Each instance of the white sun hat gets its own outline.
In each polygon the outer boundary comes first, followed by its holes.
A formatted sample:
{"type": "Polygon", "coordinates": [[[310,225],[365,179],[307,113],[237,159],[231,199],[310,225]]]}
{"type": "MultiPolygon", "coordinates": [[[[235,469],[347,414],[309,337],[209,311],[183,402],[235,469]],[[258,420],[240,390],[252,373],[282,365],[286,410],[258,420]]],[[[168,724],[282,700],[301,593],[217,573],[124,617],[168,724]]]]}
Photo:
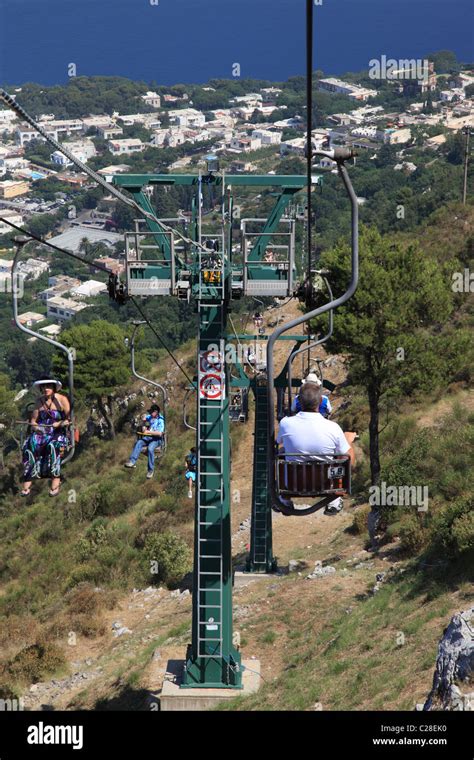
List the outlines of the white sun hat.
{"type": "Polygon", "coordinates": [[[62,388],[62,383],[57,379],[44,377],[38,380],[33,383],[33,387],[41,391],[41,386],[48,385],[54,385],[56,393],[62,388]]]}
{"type": "Polygon", "coordinates": [[[309,373],[302,381],[302,385],[303,385],[307,382],[313,383],[317,385],[317,386],[321,386],[322,384],[320,378],[314,373],[309,373]]]}

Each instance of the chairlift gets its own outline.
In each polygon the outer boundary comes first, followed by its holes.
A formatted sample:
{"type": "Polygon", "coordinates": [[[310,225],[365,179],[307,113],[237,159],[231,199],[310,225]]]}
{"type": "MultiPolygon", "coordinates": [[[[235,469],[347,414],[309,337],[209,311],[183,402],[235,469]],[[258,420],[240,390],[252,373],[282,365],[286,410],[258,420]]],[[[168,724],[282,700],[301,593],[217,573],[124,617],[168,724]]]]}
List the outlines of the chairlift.
{"type": "Polygon", "coordinates": [[[248,388],[242,388],[230,388],[229,409],[229,417],[231,422],[236,422],[245,423],[248,419],[248,388]]]}
{"type": "MultiPolygon", "coordinates": [[[[18,272],[19,258],[23,248],[31,239],[25,236],[16,236],[14,240],[16,247],[11,273],[13,316],[15,324],[21,331],[34,338],[53,346],[66,354],[68,365],[68,395],[70,406],[70,411],[67,440],[65,451],[61,458],[61,464],[63,465],[70,461],[74,456],[76,444],[79,438],[79,431],[75,428],[74,405],[74,351],[58,341],[34,331],[22,323],[19,318],[18,307],[18,272]]],[[[21,420],[16,423],[20,429],[20,436],[21,446],[26,440],[30,431],[30,421],[21,420]]],[[[34,411],[27,408],[27,411],[34,411]]]]}
{"type": "MultiPolygon", "coordinates": [[[[284,333],[325,313],[330,311],[330,329],[332,329],[332,312],[351,298],[357,288],[359,255],[358,244],[358,206],[357,199],[344,163],[352,154],[350,149],[336,147],[327,151],[314,151],[319,155],[327,156],[337,162],[337,169],[351,203],[351,279],[348,287],[344,294],[334,300],[332,295],[327,303],[313,309],[293,320],[276,328],[269,338],[267,345],[267,373],[269,389],[268,400],[268,432],[269,450],[268,479],[271,493],[272,509],[289,516],[301,516],[310,514],[326,506],[337,497],[350,493],[351,485],[351,464],[349,456],[319,457],[315,454],[311,455],[304,455],[300,453],[279,452],[275,439],[275,420],[274,397],[275,380],[274,367],[274,348],[276,340],[284,333]],[[318,498],[316,503],[299,507],[291,499],[303,497],[318,498]]],[[[293,352],[287,363],[289,367],[297,352],[293,352]]],[[[309,350],[306,345],[303,350],[309,350]]]]}
{"type": "MultiPolygon", "coordinates": [[[[135,342],[137,331],[143,325],[148,323],[144,320],[133,320],[134,328],[130,340],[125,337],[125,344],[130,346],[132,374],[138,379],[158,389],[161,394],[162,403],[160,407],[165,429],[161,441],[161,445],[158,447],[157,454],[159,458],[163,457],[166,451],[167,445],[167,433],[166,410],[168,399],[168,395],[164,386],[157,382],[139,374],[136,370],[135,361],[135,342]]],[[[150,437],[144,437],[147,444],[153,439],[150,437]]],[[[135,431],[139,436],[142,432],[136,427],[135,431]]],[[[148,448],[146,445],[142,451],[146,453],[148,448]]]]}

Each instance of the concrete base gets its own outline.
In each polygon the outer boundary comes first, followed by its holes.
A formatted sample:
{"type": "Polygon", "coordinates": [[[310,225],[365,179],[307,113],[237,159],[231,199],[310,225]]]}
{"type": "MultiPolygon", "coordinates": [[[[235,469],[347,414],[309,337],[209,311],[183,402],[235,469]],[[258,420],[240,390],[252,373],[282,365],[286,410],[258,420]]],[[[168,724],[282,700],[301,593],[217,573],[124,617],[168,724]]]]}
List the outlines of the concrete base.
{"type": "Polygon", "coordinates": [[[235,588],[245,586],[252,581],[265,579],[270,580],[277,578],[279,576],[278,572],[270,573],[261,573],[249,572],[242,570],[236,570],[234,574],[234,582],[233,584],[235,588]]]}
{"type": "Polygon", "coordinates": [[[221,702],[240,696],[248,695],[256,692],[260,685],[260,660],[243,660],[242,665],[252,670],[243,670],[242,679],[243,689],[221,688],[180,688],[183,672],[184,660],[169,660],[167,671],[160,696],[160,711],[203,711],[211,709],[221,702]]]}

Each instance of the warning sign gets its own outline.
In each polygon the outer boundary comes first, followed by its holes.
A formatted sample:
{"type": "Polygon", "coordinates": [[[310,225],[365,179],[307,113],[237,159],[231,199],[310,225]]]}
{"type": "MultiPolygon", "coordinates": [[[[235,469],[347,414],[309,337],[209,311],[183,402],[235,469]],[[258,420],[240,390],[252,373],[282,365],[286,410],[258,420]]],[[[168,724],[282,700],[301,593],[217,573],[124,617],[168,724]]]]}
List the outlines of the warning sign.
{"type": "Polygon", "coordinates": [[[225,396],[225,376],[223,364],[223,354],[217,350],[200,351],[199,364],[199,398],[214,401],[222,400],[225,396]]]}
{"type": "Polygon", "coordinates": [[[200,381],[200,397],[209,400],[220,400],[223,396],[223,385],[221,375],[210,375],[210,374],[202,377],[200,381]]]}
{"type": "Polygon", "coordinates": [[[220,373],[222,370],[222,357],[218,350],[214,350],[209,351],[201,352],[200,361],[200,369],[201,373],[220,373]]]}

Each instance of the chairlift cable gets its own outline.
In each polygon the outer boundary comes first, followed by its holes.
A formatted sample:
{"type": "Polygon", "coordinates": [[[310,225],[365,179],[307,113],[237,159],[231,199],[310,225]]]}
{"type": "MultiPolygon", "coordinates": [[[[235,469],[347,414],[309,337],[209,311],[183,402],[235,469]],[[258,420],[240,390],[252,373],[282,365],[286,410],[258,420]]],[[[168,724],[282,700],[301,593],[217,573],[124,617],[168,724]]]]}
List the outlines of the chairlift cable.
{"type": "Polygon", "coordinates": [[[30,116],[22,106],[17,103],[15,99],[2,88],[0,88],[0,99],[8,108],[16,113],[19,118],[29,124],[48,142],[71,161],[72,163],[91,178],[105,190],[149,220],[160,225],[162,229],[177,236],[184,242],[197,247],[204,251],[208,250],[204,245],[187,237],[177,230],[165,224],[158,219],[156,215],[145,210],[133,199],[125,195],[113,185],[108,182],[96,172],[80,160],[66,147],[57,141],[40,125],[30,116]]]}
{"type": "Polygon", "coordinates": [[[54,250],[60,253],[65,254],[85,264],[92,265],[97,269],[103,271],[108,274],[113,274],[113,271],[103,266],[90,261],[68,250],[62,248],[26,230],[22,227],[18,226],[7,219],[0,217],[0,222],[5,223],[19,232],[29,237],[39,243],[49,247],[54,250]]]}
{"type": "Polygon", "coordinates": [[[130,299],[133,303],[135,307],[152,331],[157,338],[163,346],[176,365],[180,370],[186,378],[191,385],[194,385],[192,380],[182,366],[178,361],[171,350],[168,347],[165,342],[153,326],[150,321],[133,296],[131,296],[130,299]]]}
{"type": "Polygon", "coordinates": [[[307,171],[307,243],[308,247],[307,256],[307,277],[310,283],[312,264],[312,199],[311,195],[312,191],[312,134],[313,74],[313,0],[306,0],[306,97],[307,119],[307,144],[306,149],[307,171]]]}
{"type": "MultiPolygon", "coordinates": [[[[94,267],[109,274],[114,272],[104,266],[95,264],[95,262],[91,262],[72,252],[55,245],[46,240],[39,237],[4,218],[0,217],[0,222],[3,222],[39,243],[47,246],[60,253],[64,254],[81,262],[87,264],[94,264],[94,267]]],[[[152,325],[134,298],[131,296],[131,300],[150,328],[190,383],[192,383],[192,381],[176,359],[171,351],[152,325]]]]}

